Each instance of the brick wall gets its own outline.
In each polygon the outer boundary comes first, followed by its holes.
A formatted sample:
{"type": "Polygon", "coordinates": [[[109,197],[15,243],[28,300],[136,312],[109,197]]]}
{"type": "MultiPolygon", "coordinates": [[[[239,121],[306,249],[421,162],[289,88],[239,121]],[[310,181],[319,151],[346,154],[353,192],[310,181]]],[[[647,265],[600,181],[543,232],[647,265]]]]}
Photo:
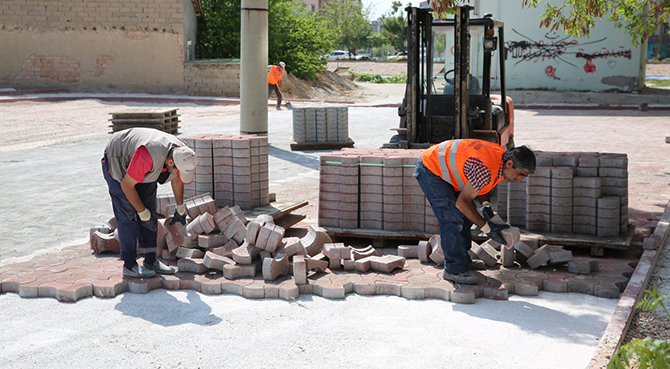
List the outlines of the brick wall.
{"type": "Polygon", "coordinates": [[[136,1],[122,0],[88,1],[30,0],[1,0],[0,5],[0,23],[7,29],[53,28],[62,30],[71,29],[85,29],[89,30],[106,29],[132,29],[136,28],[153,30],[162,32],[175,30],[181,33],[183,22],[183,0],[140,0],[136,1]]]}
{"type": "Polygon", "coordinates": [[[185,86],[187,94],[199,96],[213,96],[240,97],[240,65],[239,61],[195,61],[191,62],[185,62],[184,69],[185,86]]]}

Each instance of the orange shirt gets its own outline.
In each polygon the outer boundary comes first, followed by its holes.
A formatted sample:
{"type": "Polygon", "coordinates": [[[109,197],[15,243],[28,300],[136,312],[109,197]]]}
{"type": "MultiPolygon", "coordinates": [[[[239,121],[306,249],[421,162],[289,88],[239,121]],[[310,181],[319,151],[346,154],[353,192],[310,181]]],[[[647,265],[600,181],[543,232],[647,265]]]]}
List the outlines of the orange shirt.
{"type": "Polygon", "coordinates": [[[269,73],[268,74],[268,83],[274,85],[279,82],[282,78],[285,72],[284,70],[279,71],[279,67],[277,65],[273,65],[269,73]]]}
{"type": "Polygon", "coordinates": [[[448,140],[432,146],[422,152],[422,161],[425,167],[433,173],[439,176],[452,185],[456,191],[461,191],[465,184],[469,181],[465,174],[464,168],[466,161],[470,158],[478,158],[488,169],[492,179],[478,192],[478,196],[489,192],[503,179],[499,174],[502,163],[502,157],[505,150],[498,144],[487,141],[472,139],[448,140]]]}

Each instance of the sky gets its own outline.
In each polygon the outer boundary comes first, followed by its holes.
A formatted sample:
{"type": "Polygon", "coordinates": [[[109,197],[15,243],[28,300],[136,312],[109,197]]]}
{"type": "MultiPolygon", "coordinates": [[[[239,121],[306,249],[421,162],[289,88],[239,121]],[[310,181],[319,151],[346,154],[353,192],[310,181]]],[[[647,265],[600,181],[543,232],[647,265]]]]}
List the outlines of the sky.
{"type": "MultiPolygon", "coordinates": [[[[362,0],[363,5],[366,6],[371,5],[371,20],[375,20],[379,18],[382,14],[386,13],[391,10],[392,6],[393,0],[362,0]]],[[[403,5],[403,9],[410,1],[414,6],[418,6],[420,0],[416,0],[412,1],[408,0],[399,0],[403,5]]]]}

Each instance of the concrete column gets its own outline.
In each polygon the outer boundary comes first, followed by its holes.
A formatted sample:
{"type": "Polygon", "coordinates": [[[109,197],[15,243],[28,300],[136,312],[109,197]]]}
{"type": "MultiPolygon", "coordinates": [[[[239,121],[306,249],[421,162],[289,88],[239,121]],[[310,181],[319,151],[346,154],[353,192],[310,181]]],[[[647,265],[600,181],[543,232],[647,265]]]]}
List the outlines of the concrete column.
{"type": "Polygon", "coordinates": [[[268,57],[268,0],[241,0],[241,51],[240,74],[240,107],[241,115],[240,134],[248,134],[267,135],[268,129],[268,97],[267,93],[268,57]]]}

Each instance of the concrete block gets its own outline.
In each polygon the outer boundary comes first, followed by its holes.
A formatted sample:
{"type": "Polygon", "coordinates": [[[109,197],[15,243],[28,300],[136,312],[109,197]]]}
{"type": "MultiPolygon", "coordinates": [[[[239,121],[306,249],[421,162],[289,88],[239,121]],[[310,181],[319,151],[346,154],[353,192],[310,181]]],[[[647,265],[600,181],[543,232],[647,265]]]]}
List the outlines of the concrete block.
{"type": "Polygon", "coordinates": [[[528,264],[531,269],[535,269],[542,265],[543,264],[549,262],[550,258],[549,253],[548,253],[546,248],[542,247],[535,251],[531,257],[526,260],[528,264]]]}
{"type": "Polygon", "coordinates": [[[430,256],[432,253],[432,248],[431,244],[426,241],[420,241],[417,247],[418,255],[419,260],[426,263],[431,262],[430,256]]]}
{"type": "Polygon", "coordinates": [[[254,278],[256,273],[256,265],[254,264],[247,265],[231,264],[227,264],[223,266],[223,274],[224,278],[231,280],[247,277],[250,278],[254,278]]]}
{"type": "MultiPolygon", "coordinates": [[[[370,264],[372,269],[379,272],[390,273],[397,268],[404,268],[406,260],[405,258],[400,256],[394,255],[386,255],[379,257],[375,257],[375,259],[370,260],[370,264]]],[[[364,258],[360,260],[365,260],[364,258]]]]}
{"type": "Polygon", "coordinates": [[[494,248],[489,245],[481,244],[483,245],[476,245],[476,243],[472,243],[472,249],[476,255],[490,267],[495,266],[497,262],[498,252],[494,248]]]}
{"type": "Polygon", "coordinates": [[[202,259],[183,258],[178,260],[178,272],[187,272],[200,274],[205,273],[208,269],[204,264],[204,260],[202,259]]]}
{"type": "Polygon", "coordinates": [[[234,260],[228,257],[222,256],[214,253],[210,251],[207,251],[204,256],[203,263],[206,267],[210,269],[214,269],[223,271],[223,266],[227,264],[235,264],[234,260]]]}
{"type": "Polygon", "coordinates": [[[316,227],[312,225],[309,225],[307,235],[300,239],[301,243],[304,245],[308,255],[313,256],[318,254],[322,251],[324,243],[331,243],[332,241],[330,237],[322,228],[316,227]]]}
{"type": "Polygon", "coordinates": [[[293,258],[293,271],[294,281],[296,285],[303,285],[307,284],[307,265],[306,260],[304,255],[294,255],[293,258]]]}
{"type": "Polygon", "coordinates": [[[398,255],[407,258],[418,258],[419,250],[417,249],[419,249],[418,245],[399,245],[398,248],[398,255]]]}
{"type": "Polygon", "coordinates": [[[202,234],[198,235],[198,246],[204,248],[208,248],[206,249],[222,246],[229,242],[229,240],[224,234],[216,233],[209,234],[202,234]]]}
{"type": "Polygon", "coordinates": [[[599,261],[595,260],[587,260],[581,259],[579,260],[573,260],[568,262],[568,271],[572,273],[581,274],[589,274],[599,270],[599,261]]]}
{"type": "Polygon", "coordinates": [[[205,253],[202,251],[198,249],[194,249],[182,247],[179,247],[176,252],[175,256],[178,258],[195,258],[199,259],[204,257],[205,253]]]}
{"type": "Polygon", "coordinates": [[[254,245],[246,243],[243,243],[242,245],[232,251],[232,257],[235,262],[241,264],[247,265],[252,264],[252,259],[259,254],[262,249],[259,248],[254,245]]]}

